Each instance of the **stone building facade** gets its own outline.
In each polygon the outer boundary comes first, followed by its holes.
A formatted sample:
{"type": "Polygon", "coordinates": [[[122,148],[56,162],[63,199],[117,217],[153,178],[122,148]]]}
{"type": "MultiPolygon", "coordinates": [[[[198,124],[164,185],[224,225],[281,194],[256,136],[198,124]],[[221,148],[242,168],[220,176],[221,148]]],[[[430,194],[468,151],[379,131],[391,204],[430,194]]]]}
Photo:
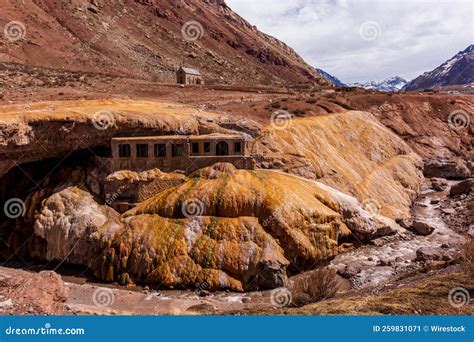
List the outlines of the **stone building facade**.
{"type": "Polygon", "coordinates": [[[141,171],[157,168],[165,172],[180,170],[187,173],[221,162],[230,163],[241,169],[253,169],[253,161],[249,154],[248,142],[238,135],[208,134],[210,135],[190,136],[177,135],[171,136],[122,137],[112,138],[111,143],[112,158],[110,164],[112,171],[126,170],[141,171]]]}
{"type": "Polygon", "coordinates": [[[204,84],[203,78],[201,74],[198,70],[190,68],[182,67],[181,66],[177,72],[177,83],[179,84],[200,85],[204,84]]]}

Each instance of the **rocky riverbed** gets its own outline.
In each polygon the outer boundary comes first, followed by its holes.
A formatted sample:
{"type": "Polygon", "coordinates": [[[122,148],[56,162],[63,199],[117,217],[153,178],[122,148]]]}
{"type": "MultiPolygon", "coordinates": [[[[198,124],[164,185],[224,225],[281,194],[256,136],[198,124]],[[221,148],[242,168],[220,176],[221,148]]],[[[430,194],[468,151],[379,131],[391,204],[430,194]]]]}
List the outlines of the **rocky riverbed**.
{"type": "MultiPolygon", "coordinates": [[[[449,197],[450,189],[462,182],[442,180],[444,187],[440,188],[438,184],[439,180],[431,181],[427,178],[423,184],[422,191],[412,210],[412,218],[403,224],[409,228],[397,234],[375,240],[370,244],[347,253],[340,254],[331,261],[331,265],[342,275],[350,280],[354,288],[368,286],[375,288],[385,286],[402,274],[422,268],[427,263],[434,261],[449,263],[467,241],[460,233],[460,227],[453,225],[446,213],[453,213],[464,210],[465,206],[459,205],[449,197]]],[[[472,195],[457,199],[466,203],[472,200],[472,195]]]]}

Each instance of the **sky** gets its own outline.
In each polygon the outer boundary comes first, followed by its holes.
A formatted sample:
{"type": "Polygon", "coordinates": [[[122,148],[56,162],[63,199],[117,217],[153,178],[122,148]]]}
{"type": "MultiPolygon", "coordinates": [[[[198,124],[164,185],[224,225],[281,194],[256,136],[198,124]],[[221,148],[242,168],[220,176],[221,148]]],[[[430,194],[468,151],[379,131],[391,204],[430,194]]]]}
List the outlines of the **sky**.
{"type": "Polygon", "coordinates": [[[474,0],[285,0],[226,0],[226,4],[260,30],[273,36],[287,43],[311,65],[322,69],[347,83],[381,80],[397,75],[410,80],[425,72],[435,68],[474,42],[474,0]]]}

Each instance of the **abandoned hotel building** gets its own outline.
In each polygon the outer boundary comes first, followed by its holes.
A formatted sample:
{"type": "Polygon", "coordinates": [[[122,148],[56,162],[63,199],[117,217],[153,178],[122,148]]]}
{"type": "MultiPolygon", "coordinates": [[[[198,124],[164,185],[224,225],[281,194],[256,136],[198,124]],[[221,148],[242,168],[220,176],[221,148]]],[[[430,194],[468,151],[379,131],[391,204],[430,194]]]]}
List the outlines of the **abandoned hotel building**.
{"type": "Polygon", "coordinates": [[[114,171],[123,170],[143,171],[148,169],[157,168],[165,172],[181,170],[187,173],[221,162],[230,163],[240,169],[253,169],[252,159],[249,155],[249,149],[248,142],[240,135],[214,134],[191,136],[183,135],[161,136],[127,137],[116,137],[111,140],[112,157],[110,166],[114,171]]]}

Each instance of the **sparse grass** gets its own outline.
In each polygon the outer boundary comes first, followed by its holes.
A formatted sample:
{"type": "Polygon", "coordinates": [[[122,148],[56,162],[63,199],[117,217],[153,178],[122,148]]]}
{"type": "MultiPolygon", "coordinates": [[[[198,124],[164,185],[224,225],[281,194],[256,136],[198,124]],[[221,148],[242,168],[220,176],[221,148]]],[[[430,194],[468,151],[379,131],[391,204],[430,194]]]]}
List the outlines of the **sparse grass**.
{"type": "Polygon", "coordinates": [[[293,304],[296,306],[301,306],[323,300],[329,299],[334,297],[338,291],[341,285],[338,279],[335,271],[323,268],[321,268],[301,275],[294,278],[291,290],[293,297],[293,304]]]}
{"type": "Polygon", "coordinates": [[[461,253],[461,265],[468,275],[473,279],[474,279],[474,241],[472,238],[464,247],[461,253]]]}
{"type": "Polygon", "coordinates": [[[418,282],[408,287],[392,290],[379,294],[374,295],[356,296],[338,299],[328,300],[305,306],[299,309],[291,309],[290,314],[306,314],[329,315],[335,314],[352,315],[411,315],[415,314],[424,315],[474,315],[474,306],[467,304],[458,308],[451,306],[448,301],[448,295],[451,289],[458,287],[462,287],[466,289],[471,293],[471,298],[474,290],[474,283],[473,279],[461,273],[455,273],[447,276],[440,276],[428,278],[418,282]]]}
{"type": "MultiPolygon", "coordinates": [[[[451,271],[429,275],[421,279],[415,279],[411,282],[404,282],[403,286],[373,294],[368,290],[360,290],[360,295],[354,290],[349,293],[341,294],[336,298],[317,302],[300,307],[271,308],[266,310],[256,309],[243,310],[235,313],[249,315],[253,314],[258,315],[474,315],[474,306],[471,301],[474,296],[474,279],[459,268],[453,267],[451,271]],[[449,304],[448,295],[451,289],[462,287],[470,293],[471,303],[457,308],[449,304]]],[[[295,294],[292,290],[293,296],[295,302],[295,294]]]]}

